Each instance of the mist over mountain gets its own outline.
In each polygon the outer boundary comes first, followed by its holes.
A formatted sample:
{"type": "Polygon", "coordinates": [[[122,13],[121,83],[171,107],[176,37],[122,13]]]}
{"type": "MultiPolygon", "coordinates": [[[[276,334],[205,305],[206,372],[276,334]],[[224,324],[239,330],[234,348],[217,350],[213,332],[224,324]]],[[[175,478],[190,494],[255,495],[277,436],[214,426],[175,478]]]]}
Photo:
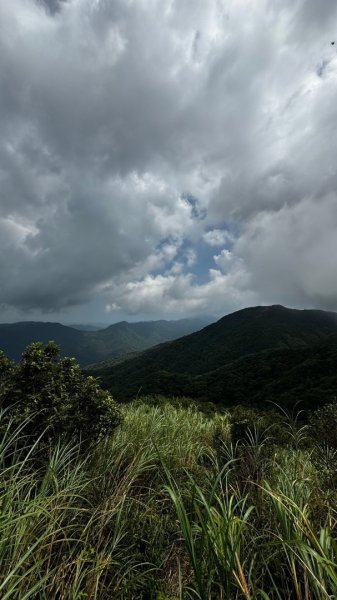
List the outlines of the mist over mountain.
{"type": "Polygon", "coordinates": [[[18,360],[27,345],[33,342],[40,341],[46,343],[53,339],[60,347],[62,355],[74,357],[82,366],[122,356],[129,353],[142,351],[154,345],[186,335],[203,327],[210,321],[206,318],[201,317],[193,319],[184,319],[176,321],[168,321],[164,320],[132,323],[124,321],[111,325],[104,329],[96,331],[81,330],[58,323],[32,322],[22,322],[10,324],[0,324],[0,349],[10,358],[18,360]]]}
{"type": "Polygon", "coordinates": [[[337,314],[318,310],[297,310],[275,305],[273,306],[247,308],[227,316],[197,332],[185,337],[151,349],[116,365],[94,369],[93,373],[101,378],[102,383],[119,399],[129,400],[141,390],[142,394],[156,393],[187,396],[215,402],[235,403],[248,401],[257,402],[287,400],[290,404],[300,399],[312,402],[319,401],[321,391],[326,400],[331,399],[337,388],[337,314]]]}

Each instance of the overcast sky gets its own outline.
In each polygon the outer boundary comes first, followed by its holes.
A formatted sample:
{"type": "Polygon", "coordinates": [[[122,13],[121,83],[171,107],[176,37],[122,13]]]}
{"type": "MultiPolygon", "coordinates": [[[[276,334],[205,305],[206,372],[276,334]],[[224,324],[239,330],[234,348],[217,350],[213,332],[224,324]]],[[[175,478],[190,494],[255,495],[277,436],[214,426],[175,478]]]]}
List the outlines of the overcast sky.
{"type": "Polygon", "coordinates": [[[178,318],[202,313],[221,315],[249,305],[279,303],[291,306],[337,309],[337,0],[93,0],[0,0],[0,321],[35,319],[71,322],[112,322],[122,319],[178,318]]]}

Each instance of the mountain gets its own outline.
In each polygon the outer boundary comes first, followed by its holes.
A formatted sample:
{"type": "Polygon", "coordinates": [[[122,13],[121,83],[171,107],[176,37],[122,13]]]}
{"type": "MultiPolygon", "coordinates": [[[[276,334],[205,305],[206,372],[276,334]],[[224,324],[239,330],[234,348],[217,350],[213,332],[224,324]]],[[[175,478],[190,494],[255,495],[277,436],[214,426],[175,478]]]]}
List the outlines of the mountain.
{"type": "Polygon", "coordinates": [[[63,356],[74,356],[79,354],[85,337],[82,332],[67,326],[61,325],[60,323],[42,322],[20,322],[11,324],[0,324],[0,349],[11,359],[18,360],[27,345],[33,342],[40,341],[44,343],[53,340],[60,344],[63,356]]]}
{"type": "Polygon", "coordinates": [[[293,400],[296,389],[302,400],[324,389],[325,398],[337,393],[337,314],[316,310],[296,310],[277,305],[244,309],[227,316],[197,332],[177,340],[158,346],[113,366],[94,369],[91,373],[100,377],[103,385],[111,390],[117,399],[127,400],[139,393],[143,394],[158,393],[174,395],[186,395],[215,402],[235,403],[244,401],[259,402],[263,399],[277,401],[286,392],[293,400]]]}
{"type": "Polygon", "coordinates": [[[163,320],[133,323],[123,321],[98,331],[86,331],[56,323],[32,322],[24,322],[9,324],[0,324],[0,350],[4,351],[7,356],[15,360],[19,359],[26,346],[35,341],[47,342],[52,339],[60,345],[62,355],[75,357],[81,365],[86,365],[120,357],[130,353],[139,352],[157,344],[180,337],[202,328],[209,321],[202,318],[168,321],[163,320]]]}

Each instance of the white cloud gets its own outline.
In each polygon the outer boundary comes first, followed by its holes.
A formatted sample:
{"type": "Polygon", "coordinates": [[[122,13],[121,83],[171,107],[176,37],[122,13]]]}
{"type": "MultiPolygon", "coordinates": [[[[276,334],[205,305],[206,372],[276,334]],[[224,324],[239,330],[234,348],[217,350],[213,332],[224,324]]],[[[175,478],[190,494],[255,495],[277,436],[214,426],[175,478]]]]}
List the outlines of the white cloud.
{"type": "Polygon", "coordinates": [[[174,273],[154,276],[149,274],[141,280],[129,282],[121,285],[115,285],[111,290],[111,296],[115,300],[109,307],[109,310],[123,309],[132,314],[141,314],[155,316],[164,315],[168,317],[206,313],[211,314],[223,314],[245,306],[249,304],[257,304],[258,294],[251,290],[250,275],[246,272],[243,264],[239,260],[228,274],[216,269],[210,269],[208,282],[198,285],[190,274],[174,273]]]}
{"type": "Polygon", "coordinates": [[[235,240],[232,234],[225,230],[214,229],[209,231],[203,234],[203,239],[208,245],[216,247],[217,246],[223,246],[231,243],[235,240]]]}
{"type": "Polygon", "coordinates": [[[213,257],[215,262],[220,269],[224,272],[226,272],[233,267],[233,263],[238,260],[233,254],[233,253],[225,249],[223,249],[220,254],[213,257]]]}

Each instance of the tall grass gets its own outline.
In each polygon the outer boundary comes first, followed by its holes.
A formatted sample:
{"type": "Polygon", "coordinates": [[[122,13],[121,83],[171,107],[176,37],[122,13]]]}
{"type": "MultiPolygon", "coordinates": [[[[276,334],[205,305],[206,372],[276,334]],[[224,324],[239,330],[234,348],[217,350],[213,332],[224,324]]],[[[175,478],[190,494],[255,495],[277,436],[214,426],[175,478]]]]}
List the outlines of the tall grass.
{"type": "Polygon", "coordinates": [[[138,403],[123,407],[124,421],[112,437],[93,449],[59,443],[49,449],[45,436],[33,443],[24,438],[24,427],[3,426],[0,443],[0,598],[7,600],[89,600],[170,599],[319,600],[337,598],[337,490],[320,488],[321,476],[305,431],[292,422],[284,426],[282,443],[272,437],[272,430],[248,429],[243,439],[231,444],[229,415],[206,416],[193,407],[180,408],[167,403],[157,407],[138,403]]]}
{"type": "Polygon", "coordinates": [[[126,527],[130,505],[126,500],[134,482],[147,467],[147,462],[142,455],[125,464],[121,473],[120,464],[123,459],[123,452],[110,458],[106,448],[101,448],[105,459],[103,466],[98,460],[94,467],[92,457],[82,455],[78,446],[57,446],[50,449],[48,456],[42,456],[39,441],[30,446],[26,446],[20,429],[12,431],[9,426],[3,436],[0,450],[1,476],[0,559],[0,595],[2,599],[49,598],[71,599],[111,597],[111,593],[119,594],[121,598],[129,598],[130,593],[147,574],[143,564],[141,569],[131,551],[130,540],[126,538],[126,527]],[[109,478],[109,492],[107,492],[107,478],[109,478]]]}

